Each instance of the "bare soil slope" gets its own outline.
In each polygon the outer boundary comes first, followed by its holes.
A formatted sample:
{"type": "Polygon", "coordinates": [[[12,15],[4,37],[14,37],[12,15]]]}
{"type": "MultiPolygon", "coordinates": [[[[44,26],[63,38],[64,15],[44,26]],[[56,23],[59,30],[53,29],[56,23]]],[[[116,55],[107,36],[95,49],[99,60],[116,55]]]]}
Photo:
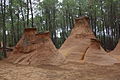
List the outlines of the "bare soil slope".
{"type": "Polygon", "coordinates": [[[90,38],[95,38],[95,37],[91,29],[90,30],[89,21],[88,17],[80,17],[82,18],[77,18],[75,19],[75,23],[70,35],[66,40],[59,50],[60,52],[61,53],[66,56],[66,58],[70,60],[79,61],[83,59],[83,56],[85,53],[90,44],[90,38]]]}
{"type": "Polygon", "coordinates": [[[30,46],[32,41],[34,40],[35,36],[36,32],[37,34],[36,28],[26,28],[24,31],[24,32],[21,38],[17,44],[16,45],[12,52],[8,53],[8,56],[7,61],[12,62],[14,62],[16,60],[25,53],[27,54],[28,53],[34,50],[34,48],[30,46]],[[29,49],[28,47],[29,45],[29,49]]]}
{"type": "Polygon", "coordinates": [[[78,62],[71,63],[73,62],[65,64],[58,67],[58,66],[43,65],[41,66],[36,67],[26,66],[15,65],[8,63],[0,61],[0,80],[119,80],[120,78],[120,68],[119,70],[120,64],[116,64],[111,66],[100,66],[92,64],[82,63],[76,63],[78,62]]]}
{"type": "Polygon", "coordinates": [[[120,60],[120,39],[117,45],[114,50],[109,53],[110,55],[119,60],[120,60]]]}
{"type": "Polygon", "coordinates": [[[104,51],[100,44],[100,41],[99,41],[95,39],[91,39],[91,43],[85,55],[85,62],[94,63],[94,64],[103,65],[111,65],[115,63],[119,63],[120,62],[116,59],[108,55],[108,53],[104,51]]]}
{"type": "Polygon", "coordinates": [[[35,65],[33,66],[44,64],[58,65],[64,62],[64,56],[61,56],[63,55],[59,53],[52,42],[52,40],[50,38],[50,33],[48,32],[40,33],[36,34],[36,31],[30,28],[31,29],[25,29],[25,30],[24,34],[22,38],[18,43],[15,48],[13,52],[12,51],[8,57],[7,61],[18,64],[29,65],[35,65]]]}
{"type": "Polygon", "coordinates": [[[74,28],[73,28],[71,33],[67,40],[64,43],[60,49],[59,48],[60,53],[61,53],[66,56],[66,58],[68,61],[87,62],[93,63],[99,65],[111,65],[115,63],[118,63],[118,61],[112,57],[108,55],[105,51],[101,46],[99,41],[98,41],[90,28],[89,19],[88,17],[83,17],[75,19],[75,21],[74,28]]]}

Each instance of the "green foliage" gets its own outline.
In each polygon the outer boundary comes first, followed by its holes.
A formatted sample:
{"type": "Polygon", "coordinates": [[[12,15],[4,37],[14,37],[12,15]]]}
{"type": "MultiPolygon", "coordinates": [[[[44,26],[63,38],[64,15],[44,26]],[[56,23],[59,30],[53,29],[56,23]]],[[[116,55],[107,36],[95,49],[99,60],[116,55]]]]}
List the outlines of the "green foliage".
{"type": "MultiPolygon", "coordinates": [[[[108,36],[111,36],[111,40],[113,41],[113,45],[115,41],[113,40],[118,40],[120,33],[119,25],[120,9],[120,0],[64,0],[61,2],[58,1],[60,0],[33,0],[32,5],[34,17],[34,27],[36,27],[37,28],[39,32],[44,31],[50,31],[52,40],[58,49],[64,41],[68,36],[69,35],[74,23],[74,18],[86,15],[90,17],[91,21],[91,26],[93,30],[99,39],[104,43],[108,38],[108,36]],[[60,35],[59,37],[57,36],[60,35]]],[[[27,12],[29,8],[30,11],[30,2],[28,7],[27,5],[27,1],[21,0],[9,0],[9,4],[7,5],[6,6],[6,31],[8,32],[7,37],[7,46],[15,45],[20,38],[20,37],[22,34],[25,27],[30,27],[31,27],[32,23],[31,13],[29,10],[29,14],[27,12]],[[27,15],[29,15],[29,25],[27,26],[27,15]],[[11,18],[11,17],[13,18],[13,23],[11,18]]],[[[0,26],[4,26],[2,20],[3,16],[0,9],[0,26]]],[[[2,33],[2,28],[0,27],[0,41],[2,41],[3,31],[2,33]]],[[[1,5],[0,8],[1,10],[1,5]]]]}

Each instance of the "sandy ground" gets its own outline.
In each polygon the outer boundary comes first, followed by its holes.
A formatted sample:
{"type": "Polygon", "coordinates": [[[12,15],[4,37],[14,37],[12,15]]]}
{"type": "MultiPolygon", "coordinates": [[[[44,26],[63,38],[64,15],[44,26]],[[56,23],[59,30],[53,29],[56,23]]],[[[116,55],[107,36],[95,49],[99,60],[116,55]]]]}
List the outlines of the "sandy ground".
{"type": "Polygon", "coordinates": [[[44,65],[35,67],[29,66],[25,66],[17,65],[0,61],[0,80],[120,80],[120,64],[116,64],[111,66],[100,66],[86,63],[70,62],[67,63],[61,66],[56,66],[44,65]]]}

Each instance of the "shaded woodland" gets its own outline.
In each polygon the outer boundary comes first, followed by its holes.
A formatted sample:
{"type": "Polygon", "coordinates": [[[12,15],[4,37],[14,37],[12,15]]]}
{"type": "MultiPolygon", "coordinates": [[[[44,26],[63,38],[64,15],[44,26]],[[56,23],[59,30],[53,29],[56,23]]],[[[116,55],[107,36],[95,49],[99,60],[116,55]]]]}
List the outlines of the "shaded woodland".
{"type": "MultiPolygon", "coordinates": [[[[20,39],[24,29],[27,28],[33,27],[37,28],[38,32],[50,31],[53,42],[57,48],[61,48],[60,47],[69,35],[74,25],[74,18],[82,16],[89,16],[90,20],[91,27],[93,31],[97,38],[101,41],[102,45],[105,50],[113,50],[116,45],[120,37],[120,1],[118,0],[62,0],[64,1],[58,0],[12,0],[0,0],[0,37],[1,47],[3,47],[3,49],[4,53],[6,53],[6,48],[9,47],[15,46],[19,39],[20,39]]],[[[7,56],[4,54],[4,58],[5,57],[7,56]]]]}

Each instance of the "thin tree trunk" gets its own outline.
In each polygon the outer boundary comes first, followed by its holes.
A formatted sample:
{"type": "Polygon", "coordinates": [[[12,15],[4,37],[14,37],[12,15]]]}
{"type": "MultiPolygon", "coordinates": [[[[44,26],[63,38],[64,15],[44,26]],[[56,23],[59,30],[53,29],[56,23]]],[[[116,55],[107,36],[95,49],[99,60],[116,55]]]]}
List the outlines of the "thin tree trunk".
{"type": "Polygon", "coordinates": [[[79,0],[79,11],[78,15],[80,18],[81,14],[81,2],[79,0]]]}
{"type": "Polygon", "coordinates": [[[23,22],[23,26],[25,29],[25,19],[23,11],[23,5],[21,0],[20,1],[20,5],[22,17],[23,22]]]}
{"type": "Polygon", "coordinates": [[[15,42],[16,44],[17,40],[16,42],[15,30],[13,18],[13,16],[12,11],[13,13],[12,9],[12,5],[13,1],[12,3],[13,0],[11,0],[9,1],[10,7],[10,11],[11,23],[11,30],[13,42],[13,46],[15,42]]]}
{"type": "MultiPolygon", "coordinates": [[[[6,58],[7,57],[6,50],[6,42],[7,44],[6,38],[7,40],[6,35],[6,27],[5,23],[6,25],[5,21],[6,17],[5,19],[6,15],[5,16],[6,12],[5,9],[6,11],[6,0],[4,0],[4,9],[2,10],[3,16],[3,49],[4,57],[6,58]]],[[[2,5],[2,7],[3,7],[3,6],[2,5]]]]}
{"type": "Polygon", "coordinates": [[[30,6],[32,19],[32,27],[34,27],[34,26],[33,23],[34,25],[33,16],[33,11],[32,4],[31,0],[29,0],[30,2],[30,6]]]}
{"type": "Polygon", "coordinates": [[[29,0],[27,0],[27,28],[29,25],[29,0]]]}
{"type": "Polygon", "coordinates": [[[18,6],[18,11],[17,16],[18,20],[17,21],[17,42],[19,40],[20,36],[20,25],[19,22],[20,24],[20,19],[19,15],[20,11],[19,12],[19,8],[18,6]]]}

